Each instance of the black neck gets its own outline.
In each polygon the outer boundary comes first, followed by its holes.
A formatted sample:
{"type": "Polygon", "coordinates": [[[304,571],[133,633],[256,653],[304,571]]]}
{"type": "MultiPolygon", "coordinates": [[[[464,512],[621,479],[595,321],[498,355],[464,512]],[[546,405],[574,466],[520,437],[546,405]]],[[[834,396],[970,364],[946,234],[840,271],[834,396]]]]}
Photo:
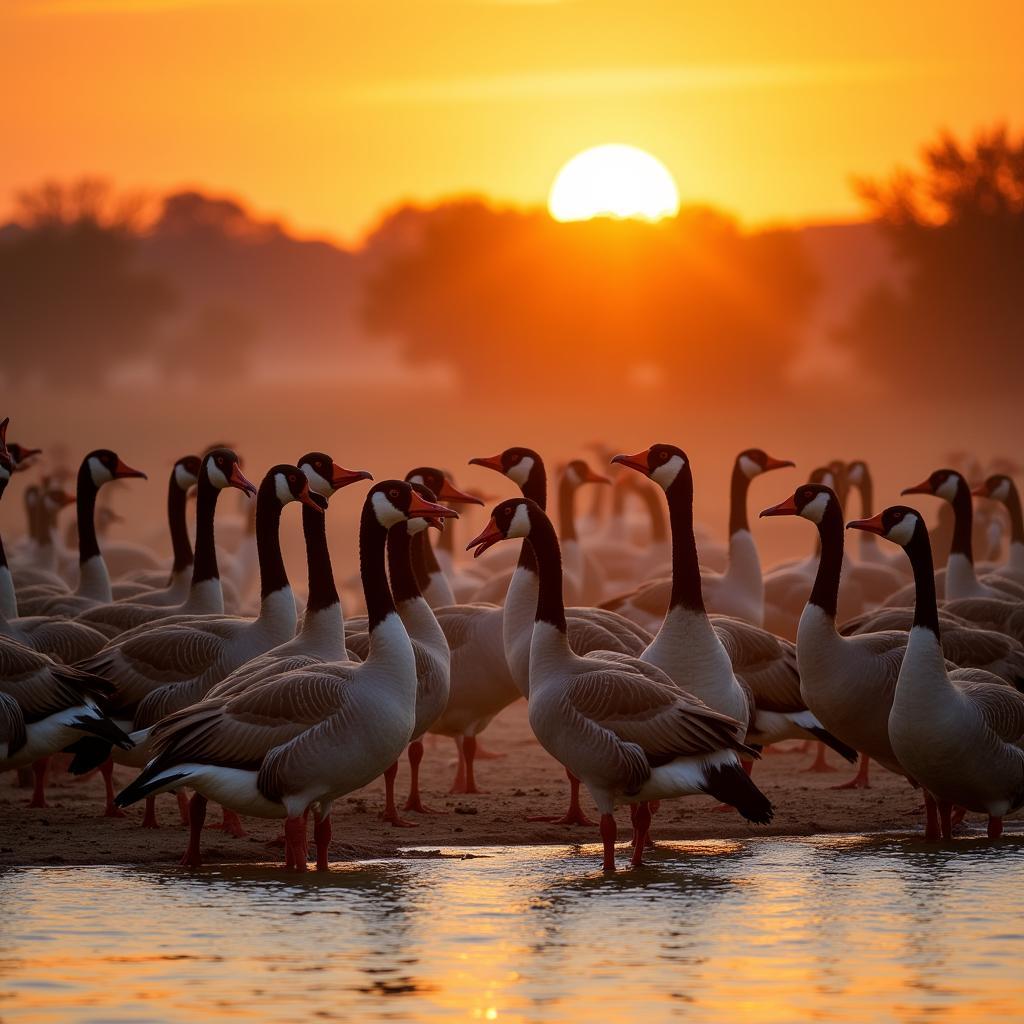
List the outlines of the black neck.
{"type": "MultiPolygon", "coordinates": [[[[2,540],[2,536],[0,536],[0,567],[7,567],[8,564],[2,540]]],[[[2,498],[6,490],[8,480],[4,480],[0,482],[0,498],[2,498]]]]}
{"type": "Polygon", "coordinates": [[[905,548],[913,569],[916,591],[914,626],[920,626],[930,629],[938,637],[940,632],[939,627],[933,559],[929,536],[923,521],[919,521],[912,538],[905,548]]]}
{"type": "Polygon", "coordinates": [[[729,532],[730,537],[741,531],[749,531],[747,501],[750,479],[741,467],[739,458],[734,463],[731,480],[730,491],[729,532]]]}
{"type": "Polygon", "coordinates": [[[577,536],[575,521],[575,494],[578,486],[572,482],[568,473],[563,473],[559,481],[558,494],[559,518],[559,527],[558,536],[561,541],[576,540],[577,536]]]}
{"type": "Polygon", "coordinates": [[[360,563],[360,573],[367,613],[369,632],[373,630],[389,615],[396,610],[385,572],[385,550],[388,531],[377,521],[372,502],[368,500],[364,504],[360,522],[359,541],[360,563]]]}
{"type": "Polygon", "coordinates": [[[442,570],[435,553],[428,534],[429,530],[423,530],[415,539],[421,564],[428,577],[441,574],[442,570]]]}
{"type": "MultiPolygon", "coordinates": [[[[394,601],[399,603],[421,597],[422,593],[414,572],[412,561],[412,543],[414,538],[409,535],[407,523],[402,522],[388,530],[387,543],[388,564],[391,588],[394,601]]],[[[421,535],[428,531],[423,530],[421,535]]]]}
{"type": "Polygon", "coordinates": [[[1010,481],[1009,490],[1005,503],[1009,515],[1011,526],[1011,543],[1024,543],[1024,518],[1022,512],[1020,496],[1015,484],[1010,481]]]}
{"type": "MultiPolygon", "coordinates": [[[[98,488],[93,479],[88,460],[81,464],[78,472],[76,488],[77,523],[79,541],[79,563],[83,564],[100,553],[95,526],[95,510],[98,488]]],[[[39,513],[40,520],[45,519],[45,511],[42,506],[42,496],[40,496],[39,513]]]]}
{"type": "Polygon", "coordinates": [[[411,537],[411,557],[413,570],[416,576],[417,583],[421,591],[425,591],[430,583],[430,574],[427,564],[427,552],[433,555],[429,540],[425,535],[426,531],[411,537]]]}
{"type": "MultiPolygon", "coordinates": [[[[308,595],[305,614],[315,613],[339,603],[339,596],[336,589],[326,534],[326,512],[302,505],[302,524],[307,560],[308,595]]],[[[317,493],[311,493],[312,500],[323,510],[327,509],[327,499],[317,493]]]]}
{"type": "Polygon", "coordinates": [[[262,481],[256,498],[256,540],[261,582],[261,598],[265,600],[270,594],[289,586],[281,550],[279,532],[282,506],[277,494],[275,474],[270,473],[262,481]]]}
{"type": "Polygon", "coordinates": [[[842,513],[837,500],[830,500],[826,506],[824,514],[818,528],[820,554],[818,566],[809,601],[821,609],[832,619],[836,617],[844,547],[844,526],[842,513]]]}
{"type": "Polygon", "coordinates": [[[696,612],[705,612],[695,536],[693,526],[693,493],[692,476],[688,465],[681,469],[667,491],[672,541],[672,589],[669,608],[681,607],[696,612]]]}
{"type": "Polygon", "coordinates": [[[950,554],[960,554],[973,564],[973,542],[972,538],[973,524],[973,513],[972,500],[969,489],[963,479],[959,478],[957,482],[957,487],[952,504],[954,515],[954,528],[950,554]]]}
{"type": "Polygon", "coordinates": [[[173,551],[173,559],[172,574],[179,574],[193,565],[194,557],[186,520],[187,492],[178,485],[175,472],[172,471],[168,490],[167,507],[168,522],[173,551]]]}
{"type": "MultiPolygon", "coordinates": [[[[520,488],[522,495],[535,502],[542,511],[546,510],[547,491],[546,468],[538,455],[525,482],[520,488]]],[[[521,549],[518,563],[518,567],[536,574],[538,570],[536,559],[532,546],[528,543],[523,543],[521,549]]]]}
{"type": "Polygon", "coordinates": [[[215,512],[220,490],[209,480],[205,464],[198,478],[196,504],[196,538],[192,580],[192,587],[209,580],[220,579],[215,540],[215,512]]]}
{"type": "Polygon", "coordinates": [[[562,566],[560,548],[554,527],[546,514],[538,506],[530,509],[531,528],[528,541],[523,548],[530,547],[535,554],[539,573],[539,590],[535,621],[546,622],[565,634],[567,630],[562,589],[562,566]]]}

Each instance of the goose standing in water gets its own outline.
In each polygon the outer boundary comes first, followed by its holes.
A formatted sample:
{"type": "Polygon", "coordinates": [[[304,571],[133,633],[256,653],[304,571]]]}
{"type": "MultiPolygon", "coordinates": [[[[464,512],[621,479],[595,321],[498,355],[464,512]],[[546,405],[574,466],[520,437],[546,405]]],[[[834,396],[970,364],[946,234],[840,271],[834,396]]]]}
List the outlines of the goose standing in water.
{"type": "Polygon", "coordinates": [[[913,568],[916,590],[914,621],[898,676],[887,728],[892,749],[907,772],[925,789],[928,814],[927,838],[951,839],[953,806],[987,814],[989,838],[1001,835],[1004,817],[1024,808],[1024,696],[991,674],[975,669],[948,669],[941,644],[931,547],[926,527],[918,511],[905,506],[892,506],[870,519],[851,522],[849,527],[874,533],[903,547],[913,568]]]}
{"type": "Polygon", "coordinates": [[[740,766],[739,753],[758,756],[741,742],[742,724],[680,691],[660,669],[630,656],[599,652],[580,658],[569,645],[562,589],[561,557],[556,531],[545,513],[531,500],[517,497],[496,505],[486,529],[469,544],[479,553],[501,540],[518,537],[531,543],[539,568],[539,593],[531,642],[529,720],[539,742],[586,786],[601,814],[600,831],[604,847],[603,870],[615,871],[616,805],[639,804],[634,819],[636,838],[631,863],[641,865],[650,819],[648,803],[677,796],[709,793],[737,806],[748,820],[769,823],[773,809],[740,766]]]}
{"type": "Polygon", "coordinates": [[[363,505],[359,534],[360,564],[370,635],[368,658],[362,664],[347,660],[302,668],[234,695],[206,699],[163,720],[153,732],[154,757],[137,779],[117,797],[123,807],[151,794],[186,785],[196,790],[190,805],[190,841],[182,863],[193,868],[201,865],[200,840],[209,798],[242,814],[285,820],[287,867],[305,872],[307,864],[307,811],[314,810],[318,870],[327,870],[331,835],[330,808],[334,799],[370,783],[399,758],[414,730],[417,679],[414,649],[395,607],[385,571],[385,550],[388,530],[414,516],[454,516],[454,511],[423,500],[403,481],[390,480],[372,487],[363,505]]]}

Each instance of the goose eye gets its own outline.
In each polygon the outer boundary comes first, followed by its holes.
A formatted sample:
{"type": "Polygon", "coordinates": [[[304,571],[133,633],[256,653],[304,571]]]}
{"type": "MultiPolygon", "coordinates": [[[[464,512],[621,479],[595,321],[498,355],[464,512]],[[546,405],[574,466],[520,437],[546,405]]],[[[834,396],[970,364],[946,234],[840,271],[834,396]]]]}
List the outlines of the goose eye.
{"type": "Polygon", "coordinates": [[[893,514],[894,521],[898,521],[902,520],[903,516],[903,512],[897,512],[893,514]]]}
{"type": "Polygon", "coordinates": [[[396,489],[392,489],[388,492],[390,498],[399,498],[399,491],[396,489]]]}

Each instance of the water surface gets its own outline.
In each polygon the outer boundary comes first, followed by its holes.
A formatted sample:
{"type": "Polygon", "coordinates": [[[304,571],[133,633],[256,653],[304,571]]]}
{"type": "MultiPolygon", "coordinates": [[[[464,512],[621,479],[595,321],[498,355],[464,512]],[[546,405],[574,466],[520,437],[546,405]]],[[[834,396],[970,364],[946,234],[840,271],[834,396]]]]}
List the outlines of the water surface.
{"type": "Polygon", "coordinates": [[[597,870],[597,848],[541,847],[474,849],[471,857],[376,860],[297,880],[269,867],[212,868],[196,876],[175,870],[63,867],[9,869],[0,874],[0,1020],[53,1022],[310,1021],[691,1021],[695,1022],[1024,1020],[1024,841],[1015,835],[1001,844],[971,839],[940,847],[901,839],[826,838],[688,842],[662,846],[650,867],[605,878],[597,870]]]}

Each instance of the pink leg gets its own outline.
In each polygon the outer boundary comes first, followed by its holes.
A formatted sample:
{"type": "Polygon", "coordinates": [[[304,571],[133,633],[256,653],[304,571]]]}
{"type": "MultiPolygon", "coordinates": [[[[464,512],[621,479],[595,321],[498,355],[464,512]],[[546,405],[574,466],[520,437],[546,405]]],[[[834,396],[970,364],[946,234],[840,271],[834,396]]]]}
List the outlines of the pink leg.
{"type": "Polygon", "coordinates": [[[182,825],[189,825],[189,798],[183,789],[176,790],[176,796],[182,825]]]}
{"type": "Polygon", "coordinates": [[[190,833],[189,842],[185,853],[181,860],[181,866],[196,869],[201,868],[201,837],[207,809],[207,799],[196,792],[191,799],[189,807],[189,817],[190,833]]]}
{"type": "Polygon", "coordinates": [[[464,752],[464,736],[456,736],[455,741],[458,758],[456,775],[448,794],[461,794],[466,792],[466,772],[464,752]]]}
{"type": "Polygon", "coordinates": [[[329,871],[329,847],[332,836],[332,828],[330,812],[322,817],[318,814],[315,815],[314,826],[314,838],[317,854],[317,871],[329,871]]]}
{"type": "Polygon", "coordinates": [[[861,753],[859,759],[858,771],[852,779],[845,783],[830,787],[837,790],[846,789],[866,789],[871,788],[869,777],[870,758],[866,754],[861,753]]]}
{"type": "Polygon", "coordinates": [[[548,822],[566,825],[581,825],[592,826],[596,823],[587,817],[580,804],[580,781],[566,768],[565,770],[570,786],[570,800],[568,809],[562,817],[552,816],[530,816],[526,820],[532,822],[548,822]]]}
{"type": "Polygon", "coordinates": [[[423,804],[419,788],[419,769],[424,753],[424,746],[422,740],[415,740],[408,746],[408,757],[410,768],[410,791],[403,810],[421,813],[443,813],[423,804]]]}
{"type": "Polygon", "coordinates": [[[617,831],[615,820],[613,814],[602,814],[600,820],[600,832],[603,844],[603,871],[608,872],[615,872],[615,846],[617,831]]]}
{"type": "Polygon", "coordinates": [[[212,830],[220,830],[237,838],[243,838],[248,835],[238,814],[232,810],[222,806],[222,822],[208,826],[212,830]]]}
{"type": "Polygon", "coordinates": [[[33,762],[31,767],[34,783],[32,796],[29,801],[28,806],[34,808],[44,808],[48,807],[45,797],[45,790],[46,778],[50,757],[42,757],[33,762]]]}
{"type": "Polygon", "coordinates": [[[926,817],[925,839],[928,841],[934,841],[940,839],[940,830],[937,806],[935,800],[926,790],[924,794],[926,817]]]}
{"type": "Polygon", "coordinates": [[[635,840],[631,862],[632,866],[637,867],[642,866],[642,859],[648,836],[652,816],[650,805],[645,802],[638,805],[633,822],[635,840]]]}
{"type": "Polygon", "coordinates": [[[307,856],[308,852],[307,831],[307,819],[305,814],[299,816],[287,818],[285,823],[286,845],[288,852],[289,867],[293,870],[301,873],[307,871],[307,856]]]}
{"type": "Polygon", "coordinates": [[[403,819],[397,809],[394,795],[395,783],[398,767],[397,760],[385,771],[384,776],[386,795],[386,802],[385,809],[380,813],[380,818],[395,827],[416,827],[415,823],[403,819]]]}
{"type": "Polygon", "coordinates": [[[477,741],[476,751],[475,755],[477,759],[485,760],[500,759],[507,757],[506,753],[492,751],[484,748],[482,744],[477,741]]]}
{"type": "Polygon", "coordinates": [[[141,827],[151,829],[157,829],[159,827],[155,812],[155,796],[148,796],[145,800],[145,807],[144,816],[141,827]]]}
{"type": "Polygon", "coordinates": [[[466,782],[465,793],[470,794],[481,794],[485,792],[477,788],[474,775],[474,763],[477,746],[477,741],[475,736],[465,736],[463,742],[463,753],[465,760],[466,782]]]}
{"type": "Polygon", "coordinates": [[[104,816],[119,818],[125,816],[125,812],[116,806],[114,802],[114,791],[113,778],[114,764],[112,758],[108,758],[99,768],[104,780],[105,790],[105,805],[104,816]]]}
{"type": "Polygon", "coordinates": [[[826,745],[818,741],[817,746],[817,752],[815,760],[811,765],[801,770],[804,772],[823,773],[837,772],[836,768],[828,763],[826,755],[826,745]]]}
{"type": "Polygon", "coordinates": [[[987,834],[990,839],[995,839],[1001,837],[1003,830],[1003,818],[990,816],[988,820],[987,834]]]}
{"type": "Polygon", "coordinates": [[[948,801],[937,801],[941,832],[942,839],[947,840],[952,839],[952,804],[948,801]]]}

